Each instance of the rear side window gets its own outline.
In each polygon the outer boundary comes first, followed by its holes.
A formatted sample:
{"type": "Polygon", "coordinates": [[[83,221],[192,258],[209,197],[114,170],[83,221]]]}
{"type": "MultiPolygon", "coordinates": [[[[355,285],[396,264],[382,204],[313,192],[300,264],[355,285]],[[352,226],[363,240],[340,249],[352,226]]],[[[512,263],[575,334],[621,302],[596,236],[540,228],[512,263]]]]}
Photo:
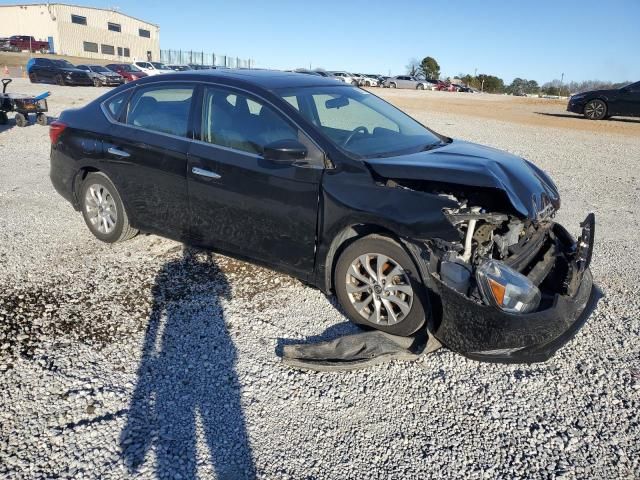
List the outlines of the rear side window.
{"type": "Polygon", "coordinates": [[[280,114],[261,102],[237,93],[217,88],[206,88],[204,93],[201,126],[201,139],[206,142],[255,154],[263,154],[264,146],[276,141],[287,139],[298,139],[298,130],[286,121],[280,114]]]}
{"type": "Polygon", "coordinates": [[[126,100],[130,94],[130,90],[128,90],[109,99],[104,103],[107,115],[114,121],[118,121],[121,117],[126,100]]]}
{"type": "Polygon", "coordinates": [[[139,90],[134,93],[129,104],[127,119],[127,124],[163,133],[185,137],[187,136],[189,114],[194,86],[165,86],[163,87],[152,87],[139,90]]]}

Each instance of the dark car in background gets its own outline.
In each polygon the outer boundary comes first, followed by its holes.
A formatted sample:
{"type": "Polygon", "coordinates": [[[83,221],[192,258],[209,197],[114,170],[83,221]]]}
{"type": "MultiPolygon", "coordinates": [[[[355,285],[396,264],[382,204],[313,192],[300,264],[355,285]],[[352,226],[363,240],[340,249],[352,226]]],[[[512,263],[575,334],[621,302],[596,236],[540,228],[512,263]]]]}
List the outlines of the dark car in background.
{"type": "Polygon", "coordinates": [[[60,85],[70,85],[74,86],[83,85],[93,85],[93,81],[87,72],[79,69],[69,62],[65,60],[60,60],[44,58],[32,58],[27,63],[27,71],[29,78],[32,83],[44,82],[53,83],[60,85]]]}
{"type": "Polygon", "coordinates": [[[261,264],[291,275],[328,293],[334,291],[347,316],[354,322],[398,335],[411,335],[426,324],[433,335],[450,348],[473,358],[506,361],[541,361],[549,357],[580,327],[593,284],[589,268],[595,223],[592,213],[585,220],[579,242],[552,218],[560,205],[559,191],[546,173],[529,161],[509,153],[437,134],[372,93],[316,75],[256,70],[227,70],[165,74],[122,86],[83,107],[63,112],[51,126],[51,179],[55,189],[80,212],[93,235],[106,243],[127,240],[143,230],[261,264]]]}
{"type": "Polygon", "coordinates": [[[105,67],[119,74],[124,79],[124,83],[137,80],[149,76],[144,72],[139,69],[133,65],[129,64],[109,64],[105,67]]]}
{"type": "Polygon", "coordinates": [[[640,116],[640,81],[620,88],[589,91],[575,94],[570,97],[567,107],[567,111],[584,115],[587,119],[594,120],[600,120],[615,116],[626,116],[635,117],[640,116]]]}
{"type": "Polygon", "coordinates": [[[107,86],[117,86],[124,83],[124,78],[119,74],[101,65],[78,65],[77,68],[88,73],[96,87],[107,86]]]}

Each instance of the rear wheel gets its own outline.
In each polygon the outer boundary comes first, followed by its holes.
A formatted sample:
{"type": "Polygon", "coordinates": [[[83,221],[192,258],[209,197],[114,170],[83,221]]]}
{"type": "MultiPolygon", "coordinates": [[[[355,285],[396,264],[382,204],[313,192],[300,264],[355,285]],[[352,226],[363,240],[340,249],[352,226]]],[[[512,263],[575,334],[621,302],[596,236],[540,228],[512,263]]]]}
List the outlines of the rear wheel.
{"type": "Polygon", "coordinates": [[[389,237],[378,235],[369,235],[356,241],[346,248],[338,259],[335,270],[335,287],[337,298],[351,321],[396,335],[408,336],[416,332],[425,322],[428,302],[425,291],[413,261],[401,245],[389,237]]]}
{"type": "Polygon", "coordinates": [[[38,83],[38,78],[36,74],[35,73],[31,73],[29,74],[29,78],[31,82],[32,83],[38,83]]]}
{"type": "Polygon", "coordinates": [[[80,188],[80,199],[83,217],[91,233],[101,241],[112,243],[127,240],[135,236],[139,231],[130,226],[127,214],[118,191],[107,175],[101,172],[95,172],[87,175],[80,188]]]}
{"type": "Polygon", "coordinates": [[[585,105],[584,110],[584,115],[587,119],[594,120],[601,120],[607,117],[607,106],[605,102],[599,99],[595,99],[590,101],[585,105]]]}

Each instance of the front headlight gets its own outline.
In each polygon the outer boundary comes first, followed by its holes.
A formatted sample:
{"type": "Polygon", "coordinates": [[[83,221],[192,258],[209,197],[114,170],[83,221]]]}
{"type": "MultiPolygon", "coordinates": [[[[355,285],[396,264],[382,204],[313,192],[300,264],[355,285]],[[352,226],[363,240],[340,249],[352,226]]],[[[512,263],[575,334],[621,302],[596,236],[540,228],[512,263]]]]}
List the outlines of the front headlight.
{"type": "Polygon", "coordinates": [[[481,294],[486,302],[510,313],[526,313],[536,310],[540,303],[541,295],[539,289],[525,276],[512,269],[502,262],[494,260],[487,260],[476,269],[476,278],[481,294]]]}

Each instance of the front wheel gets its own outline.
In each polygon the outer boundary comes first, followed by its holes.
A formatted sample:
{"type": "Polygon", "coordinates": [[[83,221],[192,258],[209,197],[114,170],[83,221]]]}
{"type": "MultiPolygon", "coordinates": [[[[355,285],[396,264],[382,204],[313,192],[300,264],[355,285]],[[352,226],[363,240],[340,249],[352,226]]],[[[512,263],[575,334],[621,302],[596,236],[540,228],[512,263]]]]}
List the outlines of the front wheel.
{"type": "Polygon", "coordinates": [[[58,75],[56,78],[56,83],[61,86],[65,86],[66,84],[64,77],[62,75],[58,75]]]}
{"type": "Polygon", "coordinates": [[[33,83],[38,83],[38,78],[36,74],[34,73],[30,73],[29,76],[30,82],[33,83]]]}
{"type": "Polygon", "coordinates": [[[120,196],[115,186],[103,172],[95,172],[87,175],[80,188],[80,198],[84,220],[92,234],[101,241],[112,243],[123,241],[134,237],[139,231],[130,226],[127,214],[120,196]]]}
{"type": "Polygon", "coordinates": [[[94,78],[93,83],[95,87],[102,87],[102,81],[99,79],[98,78],[94,78]]]}
{"type": "Polygon", "coordinates": [[[29,123],[28,116],[24,114],[20,113],[16,113],[15,116],[15,121],[17,126],[20,127],[26,127],[29,123]]]}
{"type": "Polygon", "coordinates": [[[594,120],[601,120],[607,117],[607,105],[601,100],[595,99],[590,101],[585,105],[584,110],[584,115],[587,119],[594,120]]]}
{"type": "Polygon", "coordinates": [[[390,83],[389,86],[391,88],[397,88],[397,85],[394,83],[390,83]]]}
{"type": "Polygon", "coordinates": [[[417,90],[424,90],[424,88],[425,88],[423,84],[418,84],[416,87],[417,90]]]}
{"type": "Polygon", "coordinates": [[[48,118],[46,114],[44,113],[38,113],[36,117],[36,121],[39,125],[43,126],[47,126],[48,122],[48,118]]]}
{"type": "Polygon", "coordinates": [[[389,237],[378,235],[369,235],[358,240],[347,247],[338,259],[335,270],[335,287],[337,298],[351,321],[396,335],[409,336],[425,324],[428,302],[426,293],[417,270],[412,259],[402,246],[389,237]]]}

